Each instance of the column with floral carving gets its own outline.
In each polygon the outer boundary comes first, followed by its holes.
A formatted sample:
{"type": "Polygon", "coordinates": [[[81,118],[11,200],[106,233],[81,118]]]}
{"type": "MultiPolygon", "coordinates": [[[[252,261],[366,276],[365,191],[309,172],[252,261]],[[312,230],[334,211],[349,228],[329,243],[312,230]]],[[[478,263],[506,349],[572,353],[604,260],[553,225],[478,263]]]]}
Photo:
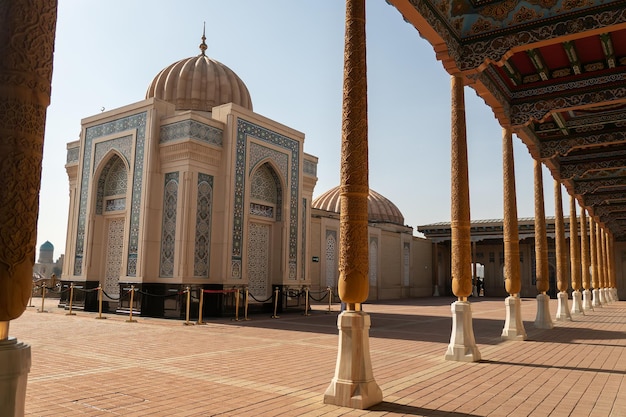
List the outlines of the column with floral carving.
{"type": "Polygon", "coordinates": [[[582,294],[580,290],[581,286],[581,272],[580,243],[578,233],[579,228],[578,226],[576,206],[576,201],[574,197],[570,195],[570,259],[571,275],[572,297],[572,307],[570,312],[572,315],[583,314],[582,298],[582,294]]]}
{"type": "Polygon", "coordinates": [[[341,202],[340,225],[339,296],[348,308],[338,316],[339,346],[334,377],[324,395],[324,403],[354,408],[365,409],[382,401],[382,391],[374,379],[369,350],[370,316],[361,310],[360,305],[367,299],[369,290],[368,271],[368,159],[367,88],[365,18],[365,0],[346,0],[346,11],[344,62],[340,198],[341,202]]]}
{"type": "Polygon", "coordinates": [[[534,159],[534,177],[535,231],[536,283],[536,287],[538,292],[537,298],[537,307],[536,318],[534,323],[535,327],[545,329],[552,329],[553,327],[549,306],[549,296],[546,294],[549,289],[549,272],[548,249],[545,214],[542,165],[540,161],[534,159]]]}
{"type": "Polygon", "coordinates": [[[561,184],[556,180],[554,180],[555,210],[555,249],[556,253],[557,285],[558,292],[557,297],[557,305],[556,320],[571,320],[571,315],[568,303],[568,295],[567,291],[569,287],[567,253],[563,213],[561,184]]]}
{"type": "Polygon", "coordinates": [[[50,0],[13,0],[0,2],[0,176],[2,183],[0,194],[0,390],[3,394],[0,406],[0,416],[23,415],[26,380],[30,365],[30,347],[9,337],[9,322],[19,317],[25,310],[31,293],[33,268],[35,257],[36,235],[46,110],[50,102],[53,52],[55,32],[57,2],[50,0]]]}
{"type": "Polygon", "coordinates": [[[593,310],[590,287],[591,289],[590,259],[590,243],[588,239],[588,227],[587,222],[586,209],[581,207],[580,239],[581,245],[581,257],[583,297],[582,306],[584,311],[593,310]]]}

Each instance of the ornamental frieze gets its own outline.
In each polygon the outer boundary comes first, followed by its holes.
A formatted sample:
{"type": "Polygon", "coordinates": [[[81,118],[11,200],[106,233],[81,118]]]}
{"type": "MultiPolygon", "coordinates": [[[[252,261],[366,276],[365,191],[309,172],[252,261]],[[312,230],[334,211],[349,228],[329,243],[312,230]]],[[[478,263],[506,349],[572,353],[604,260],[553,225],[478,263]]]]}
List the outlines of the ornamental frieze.
{"type": "Polygon", "coordinates": [[[541,159],[545,159],[552,158],[558,155],[563,156],[567,155],[572,149],[584,147],[588,147],[591,145],[600,145],[626,141],[626,131],[619,131],[621,132],[602,133],[580,137],[570,137],[558,140],[546,141],[541,142],[540,153],[541,159]]]}
{"type": "Polygon", "coordinates": [[[574,193],[578,195],[582,195],[592,193],[597,191],[602,188],[611,187],[618,187],[626,186],[626,178],[622,177],[612,177],[610,178],[581,181],[576,181],[574,185],[574,193]]]}

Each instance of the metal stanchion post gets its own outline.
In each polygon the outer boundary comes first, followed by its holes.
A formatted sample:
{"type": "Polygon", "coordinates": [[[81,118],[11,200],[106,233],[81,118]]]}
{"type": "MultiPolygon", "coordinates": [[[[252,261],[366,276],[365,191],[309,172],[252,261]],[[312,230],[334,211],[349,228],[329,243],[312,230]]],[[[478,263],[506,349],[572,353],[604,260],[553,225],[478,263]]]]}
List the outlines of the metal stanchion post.
{"type": "Polygon", "coordinates": [[[45,299],[46,287],[44,282],[41,287],[42,289],[42,296],[41,309],[37,310],[38,313],[46,313],[48,312],[44,307],[45,303],[45,299]]]}
{"type": "Polygon", "coordinates": [[[69,312],[65,314],[68,315],[74,315],[76,314],[72,312],[73,298],[73,292],[74,290],[73,281],[70,285],[70,293],[69,308],[69,312]]]}
{"type": "Polygon", "coordinates": [[[277,306],[278,302],[279,290],[277,286],[275,289],[275,295],[274,310],[274,314],[270,317],[276,319],[280,317],[277,314],[277,306]]]}
{"type": "Polygon", "coordinates": [[[309,316],[310,315],[309,310],[309,289],[307,286],[305,289],[305,311],[304,315],[307,316],[309,316]]]}
{"type": "Polygon", "coordinates": [[[245,299],[244,304],[245,302],[244,309],[244,320],[250,320],[248,317],[248,313],[249,295],[249,290],[246,286],[245,297],[245,299]]]}
{"type": "Polygon", "coordinates": [[[135,322],[137,321],[133,319],[133,315],[134,295],[135,289],[134,285],[131,285],[130,294],[130,308],[129,319],[125,321],[128,322],[135,322]]]}
{"type": "Polygon", "coordinates": [[[102,294],[103,292],[102,287],[100,282],[97,288],[98,290],[98,297],[99,309],[99,313],[96,319],[106,319],[106,317],[103,317],[102,314],[102,294]]]}
{"type": "Polygon", "coordinates": [[[201,320],[203,319],[202,314],[203,316],[203,307],[204,289],[202,288],[200,288],[199,312],[197,324],[200,325],[206,324],[201,320]]]}
{"type": "Polygon", "coordinates": [[[240,300],[239,302],[240,291],[238,287],[235,291],[235,295],[236,299],[235,302],[236,307],[235,316],[235,321],[239,321],[239,308],[240,300]]]}
{"type": "Polygon", "coordinates": [[[186,294],[187,294],[186,299],[186,320],[183,325],[191,325],[194,323],[190,323],[190,303],[191,301],[190,288],[188,285],[185,290],[186,294]]]}
{"type": "Polygon", "coordinates": [[[332,311],[332,289],[331,287],[327,287],[328,294],[329,296],[328,309],[327,313],[331,313],[332,311]]]}

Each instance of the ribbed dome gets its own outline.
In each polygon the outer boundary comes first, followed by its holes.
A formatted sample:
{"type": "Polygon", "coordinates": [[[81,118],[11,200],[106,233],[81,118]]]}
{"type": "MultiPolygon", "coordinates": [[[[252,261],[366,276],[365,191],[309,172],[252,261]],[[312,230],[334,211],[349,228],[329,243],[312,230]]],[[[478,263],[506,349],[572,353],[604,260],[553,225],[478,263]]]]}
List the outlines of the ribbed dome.
{"type": "Polygon", "coordinates": [[[54,247],[52,243],[48,241],[45,241],[40,247],[40,251],[53,251],[54,249],[54,247]]]}
{"type": "Polygon", "coordinates": [[[197,56],[181,60],[172,64],[159,72],[150,85],[146,94],[146,98],[155,97],[173,103],[178,111],[188,110],[211,111],[213,107],[232,102],[252,111],[251,99],[247,88],[241,79],[227,66],[215,60],[211,59],[205,55],[206,46],[203,35],[203,41],[200,46],[201,54],[197,56]]]}
{"type": "MultiPolygon", "coordinates": [[[[404,225],[404,217],[398,208],[389,200],[380,194],[370,188],[368,198],[368,220],[371,222],[380,222],[391,223],[400,225],[404,225]]],[[[338,186],[329,190],[313,200],[312,207],[318,209],[338,213],[340,213],[340,187],[338,186]]]]}

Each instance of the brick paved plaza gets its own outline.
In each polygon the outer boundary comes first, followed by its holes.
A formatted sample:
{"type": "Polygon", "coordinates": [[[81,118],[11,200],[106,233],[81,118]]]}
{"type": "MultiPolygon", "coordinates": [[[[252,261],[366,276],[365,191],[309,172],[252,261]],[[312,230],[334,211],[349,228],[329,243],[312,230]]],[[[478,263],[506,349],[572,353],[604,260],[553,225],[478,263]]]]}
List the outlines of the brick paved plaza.
{"type": "MultiPolygon", "coordinates": [[[[534,329],[535,299],[522,299],[522,312],[528,340],[524,342],[500,341],[504,320],[504,300],[484,298],[472,299],[475,335],[483,360],[477,363],[457,363],[443,360],[451,331],[450,298],[441,297],[395,301],[363,306],[371,316],[370,346],[375,379],[383,390],[384,402],[368,410],[356,410],[323,404],[323,394],[334,374],[338,339],[336,320],[339,308],[336,304],[330,314],[327,306],[315,306],[310,317],[298,312],[283,313],[279,319],[257,314],[249,321],[235,321],[230,318],[208,319],[206,325],[185,326],[181,321],[136,317],[137,323],[127,323],[128,316],[108,315],[106,320],[96,320],[97,313],[77,312],[77,316],[66,316],[67,311],[56,307],[57,300],[47,302],[48,313],[36,313],[41,301],[36,298],[21,318],[11,322],[10,335],[32,346],[32,366],[27,386],[26,416],[435,416],[469,417],[480,416],[626,416],[626,301],[616,302],[568,322],[556,322],[553,330],[534,329]]],[[[556,311],[556,300],[551,300],[552,316],[556,311]]]]}

